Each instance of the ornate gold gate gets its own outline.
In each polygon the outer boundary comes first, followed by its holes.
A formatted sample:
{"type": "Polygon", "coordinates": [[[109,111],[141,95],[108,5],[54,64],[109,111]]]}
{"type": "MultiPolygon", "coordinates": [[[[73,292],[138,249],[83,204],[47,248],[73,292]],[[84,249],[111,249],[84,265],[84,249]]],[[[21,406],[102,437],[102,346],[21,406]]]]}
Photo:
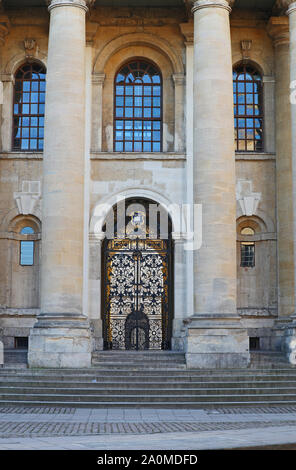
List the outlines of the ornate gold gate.
{"type": "Polygon", "coordinates": [[[171,245],[170,240],[154,239],[137,239],[118,239],[106,240],[104,244],[104,254],[103,273],[105,281],[103,293],[103,323],[105,348],[122,350],[127,349],[135,350],[152,349],[157,350],[170,348],[171,334],[171,314],[172,310],[170,286],[171,278],[171,245]]]}

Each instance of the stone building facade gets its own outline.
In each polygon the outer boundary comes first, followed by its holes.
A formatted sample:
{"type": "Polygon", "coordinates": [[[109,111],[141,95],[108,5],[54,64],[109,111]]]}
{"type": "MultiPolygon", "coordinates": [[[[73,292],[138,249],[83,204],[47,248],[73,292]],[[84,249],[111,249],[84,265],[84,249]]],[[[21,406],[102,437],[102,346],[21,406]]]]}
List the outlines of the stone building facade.
{"type": "Polygon", "coordinates": [[[124,349],[170,349],[186,352],[187,367],[247,367],[252,349],[284,352],[292,363],[296,356],[295,312],[296,170],[296,108],[293,103],[296,75],[296,2],[289,0],[196,0],[115,0],[1,0],[0,20],[1,135],[0,147],[0,324],[6,349],[28,344],[29,367],[90,367],[92,352],[106,347],[124,349]],[[135,233],[148,218],[144,209],[153,204],[168,214],[168,233],[163,242],[160,232],[149,242],[135,233]],[[105,232],[108,213],[119,218],[118,202],[125,203],[125,220],[133,230],[120,238],[118,231],[108,241],[105,232]],[[195,241],[189,238],[198,219],[195,241]]]}

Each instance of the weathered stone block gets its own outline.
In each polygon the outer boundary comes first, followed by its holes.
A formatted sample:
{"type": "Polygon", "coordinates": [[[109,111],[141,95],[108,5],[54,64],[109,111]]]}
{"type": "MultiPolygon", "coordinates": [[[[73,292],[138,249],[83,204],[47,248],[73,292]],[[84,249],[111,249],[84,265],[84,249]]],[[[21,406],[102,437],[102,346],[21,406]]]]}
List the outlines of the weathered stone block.
{"type": "Polygon", "coordinates": [[[91,339],[89,329],[85,328],[34,328],[31,332],[28,356],[28,363],[31,368],[37,367],[68,368],[83,368],[91,366],[91,339]]]}
{"type": "Polygon", "coordinates": [[[246,329],[241,327],[240,320],[232,316],[224,317],[218,315],[204,316],[200,315],[199,317],[193,318],[192,322],[187,329],[187,335],[185,340],[186,362],[188,368],[234,368],[247,367],[250,359],[249,348],[249,338],[246,329]]]}

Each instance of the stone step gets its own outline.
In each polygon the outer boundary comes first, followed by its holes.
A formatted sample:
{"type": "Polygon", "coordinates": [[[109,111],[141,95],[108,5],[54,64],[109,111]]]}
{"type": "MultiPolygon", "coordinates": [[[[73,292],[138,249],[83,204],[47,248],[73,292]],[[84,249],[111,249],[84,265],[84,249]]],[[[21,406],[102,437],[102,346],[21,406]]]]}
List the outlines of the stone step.
{"type": "Polygon", "coordinates": [[[92,355],[92,365],[99,369],[102,368],[104,369],[108,368],[109,370],[125,368],[126,367],[136,369],[134,368],[157,369],[186,369],[185,353],[170,351],[115,351],[111,351],[95,351],[92,355]]]}
{"type": "Polygon", "coordinates": [[[109,362],[105,361],[100,364],[99,362],[94,364],[99,371],[101,367],[104,371],[104,369],[108,368],[108,370],[120,370],[126,367],[133,370],[143,370],[143,368],[148,369],[158,370],[181,369],[186,369],[186,364],[181,363],[169,362],[170,361],[160,363],[156,361],[150,361],[144,362],[146,361],[130,362],[129,363],[123,362],[109,362]]]}
{"type": "Polygon", "coordinates": [[[73,402],[69,401],[65,402],[59,401],[42,401],[32,400],[28,401],[14,400],[0,400],[0,406],[42,407],[42,406],[46,407],[50,406],[57,407],[94,408],[100,409],[111,408],[129,408],[134,409],[138,408],[177,409],[215,409],[218,405],[222,407],[226,406],[229,407],[238,407],[275,406],[282,405],[289,406],[287,405],[293,406],[296,404],[294,400],[290,402],[288,400],[284,402],[275,400],[269,400],[268,402],[260,400],[253,400],[249,402],[241,401],[243,402],[237,401],[233,402],[229,401],[224,402],[222,401],[218,403],[214,401],[204,402],[189,402],[184,403],[174,402],[143,402],[138,404],[133,401],[129,402],[104,402],[100,403],[96,402],[73,402]]]}
{"type": "Polygon", "coordinates": [[[7,363],[3,365],[3,369],[26,369],[28,368],[27,363],[7,363]]]}
{"type": "Polygon", "coordinates": [[[98,403],[108,403],[119,402],[123,403],[127,402],[139,405],[149,402],[156,404],[160,402],[170,402],[183,404],[196,402],[201,403],[214,402],[217,404],[230,402],[235,403],[253,402],[254,398],[262,402],[267,403],[271,402],[284,403],[288,402],[296,405],[296,394],[283,393],[277,394],[270,394],[266,393],[256,394],[249,394],[237,395],[224,393],[213,395],[206,394],[202,395],[189,395],[184,393],[172,395],[133,395],[107,394],[97,395],[68,395],[60,393],[53,394],[49,397],[43,394],[33,393],[27,395],[15,393],[0,394],[0,401],[23,401],[43,401],[45,397],[45,403],[53,403],[57,402],[70,403],[79,403],[83,402],[98,403]]]}
{"type": "MultiPolygon", "coordinates": [[[[186,369],[184,353],[168,351],[96,351],[93,355],[93,366],[88,369],[20,369],[19,366],[26,367],[26,363],[7,362],[6,368],[0,370],[0,404],[61,406],[98,407],[120,407],[197,408],[228,405],[253,405],[296,404],[296,368],[287,363],[283,365],[281,355],[268,353],[252,355],[252,367],[245,369],[228,369],[222,370],[186,369]],[[269,366],[265,365],[269,360],[269,366]]],[[[15,356],[21,358],[26,356],[21,354],[17,356],[13,351],[8,360],[13,361],[15,356]]]]}
{"type": "Polygon", "coordinates": [[[175,359],[185,360],[185,353],[177,351],[162,351],[158,350],[136,351],[124,350],[126,351],[112,350],[104,350],[100,351],[94,351],[92,354],[93,357],[100,358],[113,358],[114,360],[127,357],[132,358],[155,358],[160,359],[165,358],[168,360],[177,360],[175,359]]]}
{"type": "Polygon", "coordinates": [[[179,381],[180,379],[184,379],[192,381],[224,381],[228,379],[234,381],[274,380],[275,378],[279,380],[296,379],[296,371],[273,370],[266,372],[262,371],[244,372],[239,372],[232,373],[228,371],[204,371],[186,370],[182,371],[178,370],[173,371],[171,370],[166,371],[152,370],[122,370],[118,371],[100,370],[94,370],[90,372],[84,373],[73,370],[59,369],[61,370],[27,369],[21,370],[14,368],[8,370],[0,369],[0,381],[12,378],[16,378],[19,380],[30,378],[34,378],[59,381],[68,380],[74,381],[99,379],[100,380],[133,381],[134,379],[148,381],[152,379],[163,382],[165,380],[179,381]]]}
{"type": "Polygon", "coordinates": [[[78,397],[82,397],[90,395],[94,397],[109,396],[115,395],[126,396],[135,395],[138,401],[141,397],[150,396],[152,397],[165,395],[170,398],[173,396],[192,396],[197,397],[201,395],[230,396],[234,397],[238,395],[242,396],[247,395],[278,395],[282,394],[296,397],[296,387],[280,387],[276,386],[272,387],[230,387],[210,388],[196,387],[194,388],[186,387],[174,389],[172,388],[153,388],[149,387],[137,388],[129,388],[125,389],[118,387],[89,387],[85,388],[79,387],[75,388],[59,387],[18,387],[0,386],[0,396],[13,394],[31,396],[40,395],[40,396],[63,395],[74,395],[78,397]]]}
{"type": "Polygon", "coordinates": [[[115,389],[125,390],[136,389],[152,389],[157,390],[170,389],[174,390],[181,389],[217,389],[222,387],[228,389],[254,389],[271,388],[276,387],[284,390],[287,389],[296,389],[296,381],[260,381],[246,382],[242,381],[230,382],[205,382],[177,381],[153,382],[149,381],[133,382],[127,382],[121,381],[117,382],[101,381],[100,379],[87,382],[51,381],[43,381],[21,380],[15,381],[6,379],[5,381],[0,382],[0,387],[11,388],[23,388],[34,389],[37,387],[41,387],[46,390],[51,389],[71,389],[72,391],[76,389],[92,389],[96,390],[115,389]]]}

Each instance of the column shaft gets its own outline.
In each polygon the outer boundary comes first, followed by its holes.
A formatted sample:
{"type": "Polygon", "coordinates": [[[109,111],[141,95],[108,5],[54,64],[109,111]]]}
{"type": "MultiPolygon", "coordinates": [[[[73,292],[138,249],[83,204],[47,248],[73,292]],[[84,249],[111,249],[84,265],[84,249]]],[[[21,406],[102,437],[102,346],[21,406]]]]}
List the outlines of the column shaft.
{"type": "Polygon", "coordinates": [[[85,97],[85,8],[79,3],[63,5],[53,1],[50,7],[50,22],[46,102],[43,183],[42,275],[41,288],[41,313],[82,313],[83,244],[84,173],[85,97]]]}
{"type": "Polygon", "coordinates": [[[195,25],[194,46],[194,58],[195,64],[194,77],[194,204],[202,204],[203,218],[203,240],[201,249],[195,252],[195,313],[236,313],[236,233],[235,172],[232,70],[229,13],[230,8],[227,1],[211,2],[201,1],[196,2],[194,18],[195,25]]]}
{"type": "Polygon", "coordinates": [[[202,230],[202,247],[194,252],[194,316],[187,321],[186,355],[187,367],[211,368],[246,367],[249,361],[248,340],[246,329],[241,326],[236,307],[236,222],[234,133],[231,47],[229,17],[229,2],[224,0],[198,0],[193,7],[194,15],[194,72],[193,153],[194,203],[202,206],[203,225],[202,230]]]}
{"type": "MultiPolygon", "coordinates": [[[[89,367],[91,363],[91,343],[89,323],[83,312],[84,196],[85,154],[86,150],[85,133],[85,69],[85,22],[86,2],[82,0],[52,0],[49,7],[50,20],[45,121],[45,139],[43,169],[42,260],[41,279],[41,312],[30,335],[28,359],[30,367],[89,367]]],[[[87,138],[87,147],[91,138],[87,138]]]]}

